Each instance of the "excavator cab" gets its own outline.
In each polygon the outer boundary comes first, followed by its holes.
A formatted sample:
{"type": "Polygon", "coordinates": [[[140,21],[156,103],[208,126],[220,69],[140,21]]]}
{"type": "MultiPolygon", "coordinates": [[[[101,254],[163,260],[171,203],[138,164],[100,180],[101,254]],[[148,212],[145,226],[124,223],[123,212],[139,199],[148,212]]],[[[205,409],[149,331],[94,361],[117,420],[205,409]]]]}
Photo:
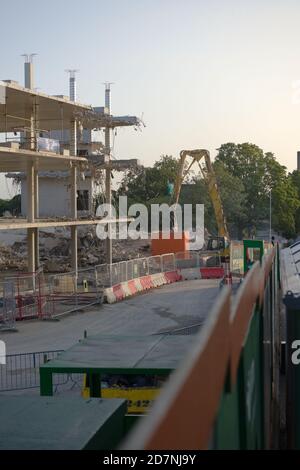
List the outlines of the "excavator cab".
{"type": "Polygon", "coordinates": [[[230,245],[229,241],[226,237],[218,236],[212,236],[208,239],[207,246],[207,251],[219,251],[221,256],[221,261],[224,262],[229,258],[230,252],[230,245]]]}
{"type": "Polygon", "coordinates": [[[224,237],[219,237],[215,236],[217,237],[210,237],[207,243],[207,251],[220,251],[225,249],[225,241],[224,237]]]}

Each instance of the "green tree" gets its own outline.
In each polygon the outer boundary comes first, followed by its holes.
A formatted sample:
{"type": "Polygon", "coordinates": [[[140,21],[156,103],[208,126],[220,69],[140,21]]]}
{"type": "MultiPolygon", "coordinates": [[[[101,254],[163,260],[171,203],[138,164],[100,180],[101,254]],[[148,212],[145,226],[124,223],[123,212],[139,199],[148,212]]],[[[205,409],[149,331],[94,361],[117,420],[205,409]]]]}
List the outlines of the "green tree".
{"type": "MultiPolygon", "coordinates": [[[[269,221],[270,193],[272,191],[272,223],[275,230],[288,237],[293,237],[300,229],[300,181],[299,172],[288,175],[285,167],[279,164],[272,153],[268,152],[264,153],[258,146],[248,143],[239,144],[227,143],[220,146],[216,159],[213,164],[227,221],[231,235],[240,238],[253,234],[261,225],[269,221]]],[[[124,177],[116,196],[127,194],[129,205],[136,203],[144,203],[150,208],[151,204],[170,203],[171,199],[168,193],[168,183],[175,182],[178,170],[179,161],[171,156],[166,155],[161,157],[152,167],[138,169],[134,171],[129,171],[124,177]]],[[[217,233],[215,217],[207,186],[201,177],[192,173],[187,178],[182,187],[180,199],[180,204],[205,204],[205,220],[206,228],[212,233],[217,233]]]]}
{"type": "MultiPolygon", "coordinates": [[[[298,198],[300,201],[300,171],[296,170],[289,175],[289,177],[293,185],[297,192],[298,198]]],[[[300,207],[297,208],[295,215],[295,224],[296,234],[299,234],[300,232],[300,207]]]]}
{"type": "Polygon", "coordinates": [[[15,197],[10,200],[6,200],[0,199],[0,216],[4,216],[2,215],[7,211],[11,213],[13,215],[19,215],[21,212],[21,195],[16,195],[15,197]]]}
{"type": "MultiPolygon", "coordinates": [[[[155,204],[170,203],[171,198],[167,191],[167,187],[169,182],[175,183],[179,165],[178,160],[170,156],[163,156],[150,167],[146,168],[142,167],[134,171],[130,171],[125,175],[116,196],[127,194],[129,205],[136,203],[142,203],[150,208],[151,204],[155,204]]],[[[214,166],[224,208],[225,213],[229,227],[237,228],[241,233],[245,220],[244,207],[244,201],[245,197],[243,185],[239,178],[231,174],[221,162],[217,162],[214,166]]],[[[218,231],[213,207],[208,190],[207,185],[200,175],[195,175],[192,170],[187,176],[182,188],[179,202],[183,205],[192,204],[194,208],[198,204],[204,204],[205,212],[205,225],[209,232],[216,234],[218,231]]]]}
{"type": "Polygon", "coordinates": [[[296,231],[295,218],[296,212],[300,204],[299,198],[295,187],[284,166],[280,165],[276,160],[273,154],[269,152],[265,153],[258,146],[248,143],[238,144],[228,143],[221,146],[217,154],[216,162],[221,162],[230,173],[240,179],[244,186],[245,190],[245,197],[244,204],[247,217],[245,224],[246,229],[251,232],[260,226],[262,222],[268,220],[269,216],[269,211],[270,191],[272,191],[272,208],[273,228],[286,236],[293,236],[296,231]]]}
{"type": "MultiPolygon", "coordinates": [[[[217,180],[223,207],[230,233],[237,237],[245,224],[244,199],[245,197],[243,184],[240,179],[229,173],[221,162],[218,162],[213,165],[217,180]]],[[[208,190],[207,184],[200,175],[193,176],[193,184],[189,185],[183,185],[180,201],[181,204],[189,203],[194,204],[204,204],[205,212],[205,225],[209,232],[213,234],[217,234],[218,230],[213,205],[208,190]]]]}
{"type": "Polygon", "coordinates": [[[143,203],[147,205],[158,203],[169,202],[170,196],[168,193],[168,183],[175,181],[178,169],[178,160],[171,156],[165,155],[154,163],[153,167],[143,167],[136,170],[130,171],[126,174],[119,188],[117,195],[122,195],[126,194],[128,197],[129,204],[136,203],[143,203]]]}
{"type": "Polygon", "coordinates": [[[245,206],[246,194],[244,185],[240,177],[231,174],[221,162],[217,161],[213,165],[217,180],[219,190],[225,215],[229,229],[231,235],[242,239],[244,229],[247,219],[247,215],[245,206]]]}

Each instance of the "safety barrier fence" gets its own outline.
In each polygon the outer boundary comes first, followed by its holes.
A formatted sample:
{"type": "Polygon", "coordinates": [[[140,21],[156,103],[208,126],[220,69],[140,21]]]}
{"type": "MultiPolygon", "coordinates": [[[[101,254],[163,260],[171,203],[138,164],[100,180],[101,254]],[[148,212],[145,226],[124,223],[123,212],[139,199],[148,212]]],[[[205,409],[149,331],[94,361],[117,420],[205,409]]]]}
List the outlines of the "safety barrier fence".
{"type": "Polygon", "coordinates": [[[77,272],[73,272],[53,275],[48,278],[48,282],[49,294],[46,299],[47,307],[46,316],[49,318],[53,318],[86,308],[97,304],[101,304],[103,299],[103,287],[101,277],[105,270],[106,265],[101,266],[96,266],[92,268],[82,269],[77,272]]]}
{"type": "Polygon", "coordinates": [[[113,302],[142,291],[182,279],[199,278],[221,278],[224,274],[219,252],[209,253],[183,252],[185,253],[170,254],[134,259],[109,265],[104,264],[72,272],[51,275],[46,279],[42,268],[35,273],[22,273],[6,279],[6,291],[3,286],[2,305],[0,309],[0,328],[2,323],[7,327],[17,321],[28,319],[50,319],[102,303],[108,289],[108,298],[112,294],[113,302]],[[15,302],[15,308],[13,308],[13,296],[12,291],[14,292],[15,302]],[[121,293],[115,296],[114,291],[118,292],[121,288],[121,293]],[[159,275],[163,273],[166,275],[164,279],[159,275]],[[130,282],[138,279],[137,283],[130,282]],[[11,286],[9,290],[7,282],[11,286]],[[7,309],[8,304],[11,308],[7,309]]]}
{"type": "MultiPolygon", "coordinates": [[[[14,288],[16,303],[16,319],[17,321],[26,319],[41,318],[45,315],[47,292],[48,294],[48,287],[45,280],[45,276],[42,267],[34,273],[23,273],[7,278],[7,282],[13,284],[14,288]]],[[[4,299],[6,299],[6,295],[4,294],[4,299]]]]}
{"type": "MultiPolygon", "coordinates": [[[[9,392],[33,389],[39,389],[40,383],[39,369],[41,365],[53,359],[56,359],[62,351],[57,350],[55,351],[51,351],[35,352],[20,354],[6,355],[6,365],[0,365],[0,392],[9,392]]],[[[81,374],[58,374],[54,376],[54,390],[57,392],[61,392],[72,389],[75,386],[82,387],[83,377],[81,374]]]]}
{"type": "Polygon", "coordinates": [[[230,272],[234,275],[239,276],[243,276],[244,274],[244,245],[242,242],[236,241],[231,241],[230,246],[230,272]]]}
{"type": "Polygon", "coordinates": [[[140,292],[182,280],[187,280],[203,278],[206,279],[222,279],[225,273],[225,269],[221,263],[220,252],[203,252],[199,253],[193,252],[181,252],[183,253],[169,254],[130,261],[125,263],[120,263],[112,266],[111,283],[111,287],[105,288],[105,297],[108,303],[112,303],[123,300],[140,292]]]}
{"type": "Polygon", "coordinates": [[[16,302],[15,287],[14,283],[8,280],[9,281],[4,281],[1,285],[2,294],[2,298],[0,300],[0,331],[7,330],[15,330],[16,312],[16,302]]]}
{"type": "Polygon", "coordinates": [[[236,296],[232,298],[229,287],[224,287],[214,307],[200,331],[193,339],[190,351],[169,380],[153,407],[147,419],[138,424],[121,448],[128,449],[162,450],[167,449],[260,449],[276,447],[279,433],[279,415],[278,411],[280,343],[279,328],[280,291],[279,258],[277,249],[273,249],[263,260],[261,265],[257,261],[248,273],[236,296]]]}

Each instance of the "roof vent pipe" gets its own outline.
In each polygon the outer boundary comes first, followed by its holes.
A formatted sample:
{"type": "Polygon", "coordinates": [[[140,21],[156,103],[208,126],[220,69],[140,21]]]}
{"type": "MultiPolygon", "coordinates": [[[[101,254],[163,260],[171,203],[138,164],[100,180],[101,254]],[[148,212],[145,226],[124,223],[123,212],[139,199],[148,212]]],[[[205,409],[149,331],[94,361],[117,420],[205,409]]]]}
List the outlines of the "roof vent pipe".
{"type": "Polygon", "coordinates": [[[79,70],[73,69],[69,69],[65,71],[68,73],[69,73],[69,97],[71,101],[76,102],[77,98],[77,92],[76,73],[80,71],[79,70]]]}
{"type": "Polygon", "coordinates": [[[25,88],[33,90],[34,88],[34,69],[33,58],[38,54],[33,53],[31,54],[25,54],[21,55],[25,58],[24,70],[25,80],[25,88]]]}
{"type": "Polygon", "coordinates": [[[106,82],[104,83],[105,87],[105,106],[106,107],[110,114],[111,108],[111,84],[112,86],[113,82],[106,82]]]}

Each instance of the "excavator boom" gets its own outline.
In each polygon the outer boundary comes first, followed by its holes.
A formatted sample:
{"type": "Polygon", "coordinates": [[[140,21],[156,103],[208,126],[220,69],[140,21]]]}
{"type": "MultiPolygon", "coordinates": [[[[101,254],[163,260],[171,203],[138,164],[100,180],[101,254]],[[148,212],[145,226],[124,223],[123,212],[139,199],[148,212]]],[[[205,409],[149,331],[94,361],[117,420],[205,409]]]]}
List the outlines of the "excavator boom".
{"type": "Polygon", "coordinates": [[[198,163],[202,175],[208,186],[208,189],[213,206],[217,223],[219,236],[229,239],[229,233],[219,191],[215,174],[211,163],[209,151],[204,149],[196,149],[194,150],[183,150],[180,154],[179,168],[175,184],[173,202],[174,203],[178,204],[182,185],[185,178],[194,164],[198,163]],[[187,167],[186,162],[187,157],[193,158],[191,162],[187,167]],[[201,165],[202,161],[205,162],[203,166],[201,165]]]}

